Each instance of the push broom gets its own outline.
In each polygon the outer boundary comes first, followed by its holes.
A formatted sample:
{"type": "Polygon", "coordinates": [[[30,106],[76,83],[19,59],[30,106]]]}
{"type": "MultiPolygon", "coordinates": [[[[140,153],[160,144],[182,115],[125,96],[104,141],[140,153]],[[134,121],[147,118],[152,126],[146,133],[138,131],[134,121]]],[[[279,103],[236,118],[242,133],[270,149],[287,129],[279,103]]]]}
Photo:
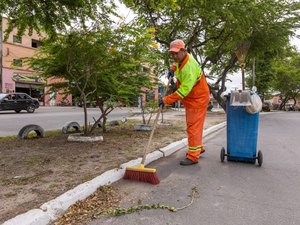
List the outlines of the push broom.
{"type": "MultiPolygon", "coordinates": [[[[145,168],[145,162],[148,151],[151,144],[155,129],[156,129],[157,124],[159,116],[162,111],[162,104],[159,108],[155,118],[152,130],[147,144],[145,148],[144,149],[142,160],[140,165],[135,166],[131,167],[127,167],[125,171],[124,179],[134,180],[139,181],[146,182],[156,185],[154,184],[159,184],[160,181],[156,172],[156,169],[152,168],[145,168]]],[[[171,79],[170,77],[167,85],[167,89],[168,87],[171,79]]],[[[164,95],[165,96],[167,90],[164,95]]]]}

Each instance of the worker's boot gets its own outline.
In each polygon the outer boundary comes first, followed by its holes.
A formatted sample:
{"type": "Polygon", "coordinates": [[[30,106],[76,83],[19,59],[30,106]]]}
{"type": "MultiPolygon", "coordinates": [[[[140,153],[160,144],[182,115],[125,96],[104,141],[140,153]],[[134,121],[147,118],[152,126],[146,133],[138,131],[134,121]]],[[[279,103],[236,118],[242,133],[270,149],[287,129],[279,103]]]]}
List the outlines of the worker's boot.
{"type": "Polygon", "coordinates": [[[193,161],[187,158],[184,159],[180,161],[180,165],[185,166],[196,164],[199,162],[197,161],[193,161]]]}
{"type": "Polygon", "coordinates": [[[202,154],[206,151],[205,150],[204,146],[202,146],[200,154],[202,154]]]}

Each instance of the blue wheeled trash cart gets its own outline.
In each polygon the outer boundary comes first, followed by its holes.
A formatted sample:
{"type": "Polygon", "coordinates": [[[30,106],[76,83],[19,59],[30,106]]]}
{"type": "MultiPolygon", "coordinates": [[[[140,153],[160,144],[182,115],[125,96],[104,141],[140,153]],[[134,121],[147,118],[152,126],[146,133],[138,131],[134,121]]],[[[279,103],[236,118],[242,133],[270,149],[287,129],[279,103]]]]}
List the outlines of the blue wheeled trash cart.
{"type": "MultiPolygon", "coordinates": [[[[240,104],[236,104],[237,100],[232,98],[239,95],[239,93],[235,93],[231,92],[231,94],[228,94],[226,103],[227,129],[227,152],[226,154],[224,146],[221,150],[220,157],[222,163],[227,155],[227,161],[236,161],[247,162],[255,164],[256,158],[260,167],[263,161],[263,156],[260,149],[257,154],[257,142],[258,132],[259,116],[259,112],[254,113],[250,113],[246,111],[245,107],[252,101],[247,101],[247,93],[246,95],[240,104]]],[[[250,97],[250,92],[248,94],[250,97]]]]}

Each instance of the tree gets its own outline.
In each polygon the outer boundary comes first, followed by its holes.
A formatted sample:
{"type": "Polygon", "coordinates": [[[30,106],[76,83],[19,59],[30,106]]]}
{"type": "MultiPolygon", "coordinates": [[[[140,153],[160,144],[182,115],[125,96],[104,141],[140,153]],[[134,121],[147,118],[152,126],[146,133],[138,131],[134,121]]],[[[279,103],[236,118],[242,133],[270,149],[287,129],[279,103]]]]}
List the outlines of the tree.
{"type": "MultiPolygon", "coordinates": [[[[188,51],[197,59],[207,73],[207,77],[215,81],[210,84],[210,89],[213,95],[222,107],[225,109],[225,103],[220,96],[225,89],[226,74],[236,71],[239,67],[237,63],[237,58],[234,52],[239,45],[241,41],[250,41],[251,45],[246,65],[249,70],[249,59],[262,55],[267,51],[279,52],[282,48],[288,44],[288,37],[293,34],[293,29],[299,26],[299,13],[300,3],[297,1],[278,1],[268,0],[264,1],[248,0],[212,0],[208,1],[204,0],[193,1],[179,0],[148,0],[144,1],[138,0],[122,0],[126,5],[137,13],[140,20],[145,21],[145,26],[153,27],[156,31],[155,40],[162,45],[162,51],[166,52],[167,47],[171,41],[177,38],[181,38],[185,41],[188,51]]],[[[166,65],[170,64],[169,57],[165,56],[166,65]]]]}
{"type": "Polygon", "coordinates": [[[23,34],[28,27],[30,35],[34,29],[39,32],[44,31],[51,36],[64,32],[66,29],[79,24],[84,25],[88,21],[95,21],[98,23],[105,23],[110,20],[109,15],[113,14],[115,6],[114,1],[106,0],[21,0],[17,1],[13,0],[6,0],[4,1],[0,1],[0,14],[5,14],[8,18],[9,26],[6,32],[6,36],[11,32],[13,28],[17,28],[19,36],[23,34]]]}
{"type": "Polygon", "coordinates": [[[138,95],[142,86],[151,86],[150,76],[141,70],[141,62],[155,60],[155,51],[148,50],[152,40],[151,35],[147,30],[139,29],[133,24],[122,24],[111,26],[107,24],[105,26],[97,27],[92,30],[85,30],[71,31],[66,35],[60,35],[54,40],[49,40],[45,41],[43,46],[38,50],[38,54],[33,58],[29,59],[33,68],[40,68],[40,74],[47,78],[53,77],[62,78],[64,82],[52,84],[52,90],[63,89],[74,95],[78,94],[83,105],[84,113],[84,134],[90,134],[101,119],[105,119],[108,114],[113,110],[115,104],[104,104],[117,102],[128,103],[132,97],[138,95]],[[88,126],[86,103],[88,99],[96,101],[102,113],[90,130],[88,126]]]}
{"type": "Polygon", "coordinates": [[[273,89],[274,91],[278,91],[280,94],[281,103],[278,109],[285,109],[285,105],[290,99],[294,99],[294,105],[296,105],[296,97],[300,97],[300,53],[295,51],[287,50],[273,62],[273,70],[275,77],[272,83],[273,89]]]}
{"type": "MultiPolygon", "coordinates": [[[[264,99],[265,94],[266,96],[270,91],[272,83],[275,77],[274,76],[274,72],[272,66],[273,58],[277,56],[275,55],[270,52],[265,52],[264,54],[259,57],[255,58],[254,73],[255,84],[254,84],[257,88],[258,92],[262,95],[263,99],[264,99]]],[[[247,85],[250,88],[253,84],[252,70],[250,75],[250,72],[249,75],[246,79],[247,85]]],[[[253,63],[253,61],[251,62],[249,63],[253,63]]]]}

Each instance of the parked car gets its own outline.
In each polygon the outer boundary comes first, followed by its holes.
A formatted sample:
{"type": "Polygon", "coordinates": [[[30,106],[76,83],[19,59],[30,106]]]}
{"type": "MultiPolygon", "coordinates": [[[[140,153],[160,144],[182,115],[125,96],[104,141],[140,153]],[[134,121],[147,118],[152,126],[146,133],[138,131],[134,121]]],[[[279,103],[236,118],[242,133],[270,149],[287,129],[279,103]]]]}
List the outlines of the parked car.
{"type": "Polygon", "coordinates": [[[285,106],[285,111],[299,111],[298,107],[296,106],[298,105],[287,103],[285,106]]]}
{"type": "Polygon", "coordinates": [[[271,104],[268,102],[263,102],[262,109],[263,112],[270,112],[271,110],[271,104]]]}
{"type": "Polygon", "coordinates": [[[32,113],[36,110],[35,109],[39,108],[39,102],[37,99],[33,98],[27,94],[25,93],[0,93],[0,111],[9,110],[13,110],[17,113],[18,113],[22,110],[26,110],[28,113],[32,113]]]}

